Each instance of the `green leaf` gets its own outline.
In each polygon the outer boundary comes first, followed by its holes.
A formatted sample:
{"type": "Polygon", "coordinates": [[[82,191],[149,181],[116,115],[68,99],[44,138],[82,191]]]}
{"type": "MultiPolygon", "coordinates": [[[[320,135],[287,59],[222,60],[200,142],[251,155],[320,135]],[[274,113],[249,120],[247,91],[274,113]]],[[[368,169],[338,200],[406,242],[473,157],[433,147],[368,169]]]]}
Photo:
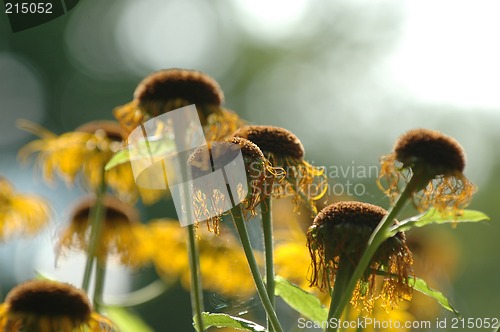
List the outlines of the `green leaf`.
{"type": "Polygon", "coordinates": [[[129,157],[129,153],[128,149],[124,149],[119,151],[115,153],[105,166],[105,171],[108,171],[113,168],[124,163],[129,162],[130,158],[129,157]]]}
{"type": "Polygon", "coordinates": [[[139,316],[124,308],[119,307],[115,306],[105,306],[105,312],[112,321],[119,329],[119,331],[124,332],[154,332],[154,330],[145,323],[139,316]]]}
{"type": "Polygon", "coordinates": [[[126,148],[115,153],[105,166],[105,172],[117,166],[127,162],[144,158],[157,158],[164,157],[176,151],[175,142],[171,139],[159,138],[145,140],[131,145],[126,148]]]}
{"type": "Polygon", "coordinates": [[[451,211],[442,213],[431,207],[431,209],[421,214],[411,218],[409,218],[392,227],[390,231],[391,236],[401,231],[406,231],[414,227],[422,227],[429,224],[436,223],[434,224],[456,223],[488,221],[491,219],[487,215],[479,211],[471,210],[463,210],[457,216],[451,211]]]}
{"type": "Polygon", "coordinates": [[[440,305],[444,308],[456,314],[457,316],[461,317],[461,314],[454,308],[452,306],[447,298],[439,291],[430,288],[424,280],[420,278],[410,278],[414,280],[414,289],[425,295],[429,296],[437,300],[440,305]]]}
{"type": "MultiPolygon", "coordinates": [[[[204,324],[204,328],[207,329],[210,327],[219,327],[217,328],[226,327],[231,328],[239,330],[259,332],[265,332],[266,330],[263,326],[248,320],[220,313],[209,313],[203,312],[202,316],[204,324]]],[[[195,329],[200,332],[197,322],[196,315],[193,318],[195,329]]]]}
{"type": "Polygon", "coordinates": [[[327,320],[328,311],[321,303],[317,297],[309,293],[280,276],[275,276],[275,294],[283,299],[287,304],[305,317],[311,320],[319,323],[327,320]]]}

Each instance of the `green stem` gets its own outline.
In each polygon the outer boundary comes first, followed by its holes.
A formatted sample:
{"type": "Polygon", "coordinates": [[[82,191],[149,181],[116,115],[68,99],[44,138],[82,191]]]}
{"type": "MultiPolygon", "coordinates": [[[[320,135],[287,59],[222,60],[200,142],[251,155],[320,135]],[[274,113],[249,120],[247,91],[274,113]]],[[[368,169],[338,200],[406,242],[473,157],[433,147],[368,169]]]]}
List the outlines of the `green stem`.
{"type": "Polygon", "coordinates": [[[241,210],[240,205],[236,205],[231,211],[232,216],[240,238],[251,272],[253,278],[261,301],[272,326],[276,332],[283,332],[283,331],[266,290],[266,288],[262,280],[255,258],[246,227],[243,215],[241,210]]]}
{"type": "MultiPolygon", "coordinates": [[[[340,258],[337,273],[336,273],[334,286],[331,292],[332,301],[331,299],[329,312],[327,321],[330,322],[333,317],[334,311],[338,306],[344,294],[349,281],[354,271],[354,268],[347,256],[343,255],[340,258]]],[[[328,323],[326,331],[331,332],[335,332],[339,331],[339,328],[332,328],[328,323]]],[[[331,271],[328,272],[331,273],[331,271]]]]}
{"type": "Polygon", "coordinates": [[[103,205],[103,201],[106,190],[106,185],[104,173],[104,170],[102,170],[101,182],[99,187],[96,193],[96,200],[94,205],[91,209],[91,213],[89,213],[89,222],[91,225],[91,230],[87,252],[87,256],[83,279],[82,284],[82,289],[87,293],[88,293],[92,271],[94,261],[97,251],[98,246],[100,242],[101,231],[102,227],[102,222],[104,215],[105,211],[105,207],[103,205]]]}
{"type": "MultiPolygon", "coordinates": [[[[262,212],[262,216],[263,230],[265,253],[266,275],[266,287],[268,296],[270,301],[273,308],[275,307],[275,280],[274,282],[275,274],[274,269],[273,246],[273,228],[271,206],[271,197],[265,197],[263,206],[261,203],[262,212]]],[[[274,332],[271,322],[268,317],[267,328],[269,332],[274,332]]]]}
{"type": "Polygon", "coordinates": [[[389,209],[388,213],[380,222],[370,237],[366,248],[339,302],[338,306],[332,309],[333,313],[332,318],[339,319],[344,309],[352,296],[357,283],[369,265],[372,258],[378,248],[390,235],[389,229],[393,224],[394,220],[402,209],[413,192],[419,187],[420,183],[423,183],[423,177],[415,174],[410,180],[405,188],[398,198],[393,206],[389,209]]]}
{"type": "Polygon", "coordinates": [[[107,258],[102,259],[97,259],[96,265],[95,280],[94,295],[93,297],[94,307],[96,311],[100,312],[101,306],[103,302],[104,283],[105,279],[106,269],[107,264],[106,260],[107,258]]]}
{"type": "Polygon", "coordinates": [[[195,226],[191,224],[186,227],[188,238],[188,250],[190,270],[191,280],[191,293],[190,291],[193,316],[196,316],[197,324],[199,331],[204,331],[204,326],[202,312],[203,314],[203,295],[200,275],[200,271],[198,253],[198,248],[196,238],[195,226]]]}

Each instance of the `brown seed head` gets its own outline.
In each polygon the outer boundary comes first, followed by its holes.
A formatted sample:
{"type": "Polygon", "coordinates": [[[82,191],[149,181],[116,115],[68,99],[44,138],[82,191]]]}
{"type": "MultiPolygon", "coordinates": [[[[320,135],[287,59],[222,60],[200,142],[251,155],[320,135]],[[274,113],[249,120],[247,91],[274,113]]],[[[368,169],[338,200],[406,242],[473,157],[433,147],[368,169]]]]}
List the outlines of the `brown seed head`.
{"type": "Polygon", "coordinates": [[[349,224],[369,227],[374,229],[385,215],[388,214],[386,210],[380,207],[367,203],[352,201],[344,201],[332,204],[320,211],[314,220],[313,225],[321,226],[327,224],[333,224],[337,225],[342,224],[349,224]]]}
{"type": "Polygon", "coordinates": [[[235,131],[233,136],[245,138],[256,144],[264,153],[270,153],[276,156],[289,157],[296,159],[302,159],[304,156],[304,148],[300,140],[293,134],[289,131],[283,128],[271,126],[245,126],[235,131]]]}
{"type": "Polygon", "coordinates": [[[417,164],[422,165],[434,175],[444,174],[445,175],[457,172],[463,173],[465,165],[465,155],[463,149],[456,140],[437,131],[425,129],[415,129],[407,132],[398,139],[395,145],[394,150],[397,160],[401,162],[406,167],[411,167],[417,164]]]}
{"type": "MultiPolygon", "coordinates": [[[[118,199],[112,196],[105,196],[103,200],[103,205],[106,211],[104,219],[109,227],[115,223],[132,222],[139,220],[139,213],[135,208],[128,204],[124,203],[118,199]]],[[[95,197],[85,198],[75,207],[70,220],[75,223],[80,224],[86,224],[88,221],[91,208],[95,205],[96,201],[95,197]]]]}
{"type": "Polygon", "coordinates": [[[208,147],[203,146],[195,150],[188,159],[188,163],[192,168],[194,177],[206,174],[206,172],[211,172],[212,164],[215,169],[221,169],[235,159],[240,151],[245,161],[245,164],[249,164],[254,161],[261,162],[265,160],[265,158],[259,147],[250,141],[243,138],[236,137],[218,142],[211,142],[208,147]],[[200,170],[202,172],[198,174],[200,170]]]}
{"type": "Polygon", "coordinates": [[[75,131],[79,132],[94,133],[99,131],[103,131],[110,140],[117,141],[123,141],[125,134],[123,130],[117,122],[104,120],[99,121],[92,121],[84,124],[76,128],[75,131]]]}
{"type": "Polygon", "coordinates": [[[148,76],[142,81],[138,85],[134,93],[134,97],[140,104],[153,101],[164,102],[180,98],[194,104],[201,105],[207,104],[220,106],[224,100],[224,95],[218,83],[211,77],[203,73],[198,71],[179,69],[168,69],[156,72],[148,76]]]}
{"type": "Polygon", "coordinates": [[[6,302],[9,306],[11,312],[15,314],[25,314],[49,317],[68,317],[74,322],[82,323],[88,320],[92,311],[90,303],[84,292],[68,284],[44,280],[32,280],[21,284],[16,287],[7,295],[6,302]]]}

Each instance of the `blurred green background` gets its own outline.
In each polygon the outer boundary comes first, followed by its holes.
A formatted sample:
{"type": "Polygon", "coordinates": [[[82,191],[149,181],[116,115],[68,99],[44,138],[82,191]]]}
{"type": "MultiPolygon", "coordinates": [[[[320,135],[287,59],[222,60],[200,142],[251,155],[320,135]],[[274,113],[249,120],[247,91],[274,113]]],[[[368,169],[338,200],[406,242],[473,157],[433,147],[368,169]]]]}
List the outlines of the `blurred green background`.
{"type": "MultiPolygon", "coordinates": [[[[422,127],[439,130],[456,138],[464,146],[468,160],[466,175],[480,188],[470,207],[490,214],[492,222],[445,229],[458,241],[458,261],[455,276],[446,292],[465,317],[500,317],[500,268],[498,195],[500,163],[500,70],[499,21],[495,16],[500,10],[500,3],[493,1],[412,0],[257,1],[137,0],[81,0],[75,8],[62,17],[22,32],[12,33],[4,10],[0,15],[0,173],[12,181],[19,191],[34,192],[49,198],[55,209],[55,226],[34,240],[18,240],[0,244],[0,275],[3,293],[18,282],[31,277],[35,269],[66,281],[73,280],[83,261],[81,256],[54,266],[52,249],[56,232],[67,217],[71,202],[83,194],[77,188],[67,189],[62,182],[50,187],[29,167],[20,167],[16,159],[17,150],[32,137],[16,128],[15,119],[22,118],[37,122],[57,133],[69,131],[87,121],[112,118],[112,109],[131,100],[136,85],[144,76],[159,69],[175,67],[202,70],[215,78],[225,91],[227,107],[252,123],[282,126],[296,134],[305,146],[307,160],[317,165],[350,168],[376,166],[380,156],[389,152],[396,138],[407,129],[422,127]]],[[[189,295],[179,288],[137,309],[157,331],[190,331],[189,295]],[[163,327],[168,319],[170,330],[163,327]]],[[[376,176],[358,178],[339,174],[329,180],[336,185],[335,195],[351,194],[357,199],[387,207],[387,201],[375,185],[376,176]],[[357,192],[347,192],[349,184],[363,184],[357,192]]],[[[147,283],[148,273],[128,272],[115,266],[107,284],[107,292],[123,292],[132,283],[147,283]]]]}

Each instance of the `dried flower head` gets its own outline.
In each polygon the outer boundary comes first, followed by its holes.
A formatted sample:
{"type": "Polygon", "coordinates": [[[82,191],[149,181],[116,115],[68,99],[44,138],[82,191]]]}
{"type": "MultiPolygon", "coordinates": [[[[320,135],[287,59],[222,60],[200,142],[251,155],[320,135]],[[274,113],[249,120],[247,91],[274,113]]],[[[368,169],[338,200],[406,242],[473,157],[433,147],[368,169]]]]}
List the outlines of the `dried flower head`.
{"type": "Polygon", "coordinates": [[[44,227],[48,224],[50,217],[50,207],[46,201],[36,196],[16,193],[8,180],[0,175],[0,242],[14,234],[19,234],[31,236],[35,235],[44,227]]]}
{"type": "MultiPolygon", "coordinates": [[[[255,215],[257,206],[262,202],[264,198],[270,196],[272,192],[273,183],[280,180],[284,174],[282,168],[274,168],[264,156],[258,146],[246,139],[234,137],[220,142],[212,142],[206,147],[201,147],[195,150],[189,158],[188,163],[191,168],[193,178],[195,179],[206,175],[216,170],[222,169],[232,162],[238,155],[241,152],[244,164],[248,191],[243,190],[245,187],[243,183],[237,183],[237,193],[230,193],[230,196],[237,197],[238,202],[242,202],[243,210],[248,215],[255,215]]],[[[203,189],[195,188],[193,200],[193,206],[197,220],[207,220],[208,226],[213,232],[218,233],[218,223],[222,214],[226,211],[225,207],[229,198],[218,190],[208,193],[203,189]],[[212,194],[212,200],[207,200],[207,194],[212,194]],[[207,203],[210,201],[215,204],[207,203]]],[[[232,205],[235,202],[228,202],[232,205]]]]}
{"type": "Polygon", "coordinates": [[[234,137],[241,137],[250,140],[258,146],[273,166],[285,168],[286,173],[285,180],[274,188],[274,195],[278,197],[292,196],[297,209],[300,199],[304,202],[315,215],[316,207],[314,202],[324,196],[327,190],[327,179],[324,168],[312,166],[303,159],[305,154],[303,146],[299,139],[289,131],[283,128],[268,126],[244,126],[233,133],[234,137]]]}
{"type": "MultiPolygon", "coordinates": [[[[105,210],[99,244],[96,251],[97,258],[103,261],[108,257],[116,257],[123,264],[132,267],[138,267],[144,265],[149,261],[151,253],[151,245],[148,233],[142,224],[138,222],[139,218],[138,211],[130,205],[122,202],[111,196],[105,196],[103,200],[103,205],[105,210]]],[[[62,254],[69,250],[88,251],[90,231],[89,217],[91,210],[95,205],[96,199],[93,197],[84,199],[75,207],[70,219],[68,226],[61,232],[57,246],[57,251],[58,255],[62,254]]]]}
{"type": "MultiPolygon", "coordinates": [[[[311,283],[324,291],[334,284],[337,271],[341,260],[353,266],[357,265],[367,245],[369,238],[379,223],[387,213],[387,211],[373,204],[354,202],[340,202],[332,204],[320,211],[307,233],[307,243],[312,260],[311,269],[311,283]]],[[[383,307],[389,310],[397,306],[401,299],[411,300],[412,288],[408,281],[412,273],[412,255],[406,244],[404,233],[401,232],[383,242],[376,252],[363,276],[358,282],[351,303],[355,306],[362,304],[362,308],[368,312],[372,310],[375,299],[381,298],[383,307]],[[376,277],[382,271],[386,272],[379,290],[377,286],[376,277]]]]}
{"type": "Polygon", "coordinates": [[[199,71],[180,69],[168,69],[155,72],[143,79],[136,88],[133,101],[114,110],[114,114],[126,132],[130,133],[135,127],[148,120],[164,113],[192,104],[196,105],[201,122],[206,128],[206,135],[209,140],[222,138],[243,124],[236,114],[223,108],[224,95],[219,85],[213,78],[199,71]]]}
{"type": "Polygon", "coordinates": [[[413,192],[414,204],[421,211],[428,209],[431,205],[442,212],[451,206],[454,211],[461,209],[467,205],[476,189],[474,185],[462,174],[465,167],[465,155],[463,149],[456,140],[437,131],[425,129],[415,129],[405,133],[397,140],[392,153],[381,158],[381,171],[379,181],[379,187],[393,200],[400,194],[399,182],[402,177],[407,183],[412,176],[419,178],[420,186],[413,192]],[[388,183],[386,188],[380,183],[383,178],[388,183]]]}
{"type": "Polygon", "coordinates": [[[112,322],[106,318],[93,311],[90,303],[84,292],[68,284],[45,280],[31,280],[17,286],[8,294],[4,303],[0,305],[0,330],[5,331],[17,332],[26,331],[49,332],[98,331],[117,331],[112,322]]]}
{"type": "Polygon", "coordinates": [[[42,169],[45,180],[51,183],[54,179],[54,174],[59,175],[68,185],[75,184],[78,174],[85,189],[95,192],[100,187],[102,176],[105,176],[106,185],[122,200],[133,202],[140,196],[145,204],[152,204],[160,198],[161,192],[157,191],[138,189],[135,183],[130,163],[123,163],[111,169],[104,174],[104,167],[116,152],[123,147],[123,131],[117,122],[111,121],[94,121],[84,124],[73,131],[57,135],[35,124],[25,121],[19,121],[20,127],[40,137],[24,146],[19,152],[20,161],[26,162],[31,154],[37,153],[36,164],[42,169]]]}

